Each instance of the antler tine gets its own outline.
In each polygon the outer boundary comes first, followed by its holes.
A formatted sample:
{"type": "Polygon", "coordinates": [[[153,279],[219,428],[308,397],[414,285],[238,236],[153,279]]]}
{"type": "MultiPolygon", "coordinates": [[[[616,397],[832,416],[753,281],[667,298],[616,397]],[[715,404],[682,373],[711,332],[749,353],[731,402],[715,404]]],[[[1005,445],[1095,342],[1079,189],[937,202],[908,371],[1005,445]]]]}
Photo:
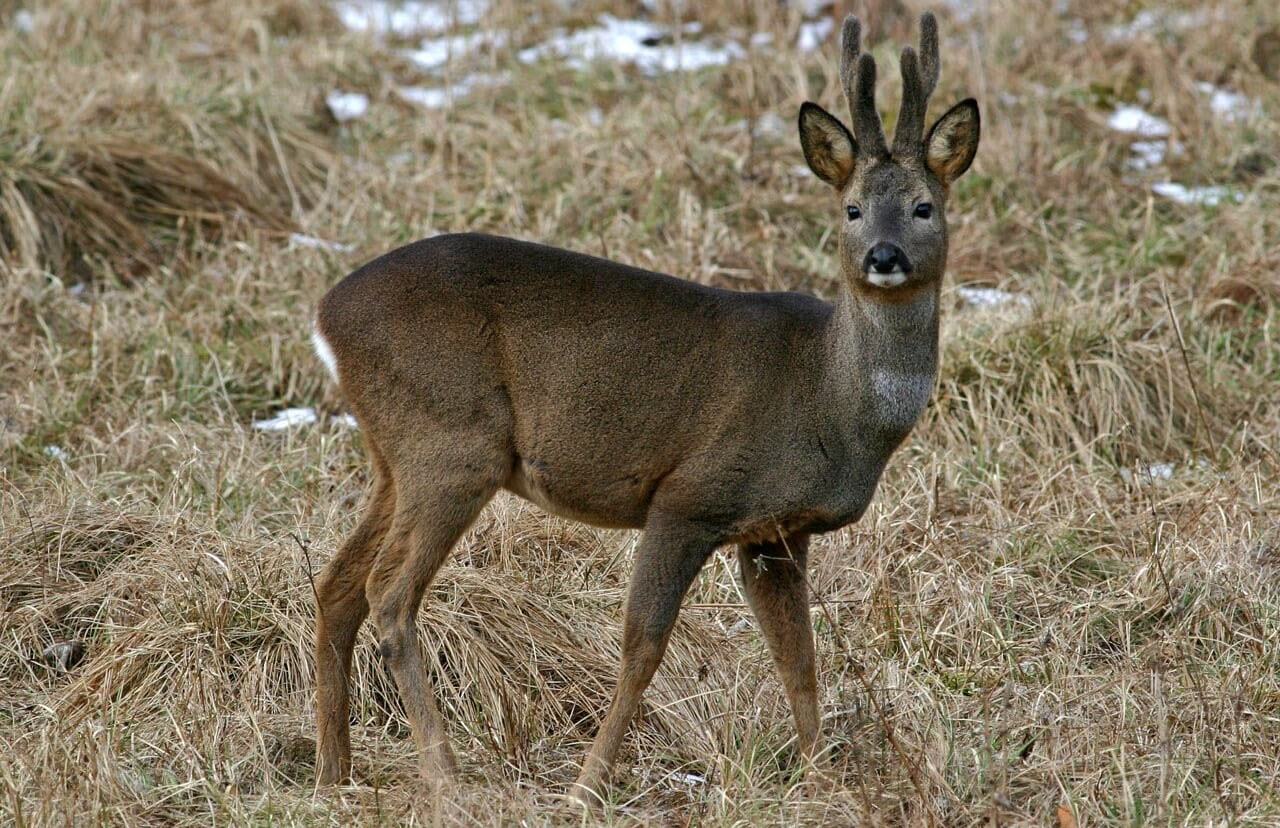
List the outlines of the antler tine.
{"type": "Polygon", "coordinates": [[[888,150],[879,115],[876,109],[874,98],[874,88],[876,77],[876,67],[871,54],[860,54],[861,26],[857,18],[851,15],[845,18],[842,32],[841,81],[851,114],[854,138],[859,150],[874,156],[888,155],[888,150]]]}
{"type": "Polygon", "coordinates": [[[920,57],[923,83],[921,89],[922,96],[926,102],[936,88],[940,73],[939,41],[936,17],[930,12],[926,12],[921,16],[920,57]]]}
{"type": "Polygon", "coordinates": [[[847,100],[851,117],[856,117],[856,96],[855,92],[856,74],[856,68],[860,52],[861,28],[860,21],[854,15],[848,15],[843,22],[841,47],[840,78],[843,91],[847,100]]]}
{"type": "Polygon", "coordinates": [[[885,157],[889,154],[881,121],[874,99],[874,89],[877,75],[875,62],[871,54],[862,54],[857,65],[856,102],[853,114],[853,133],[862,151],[871,156],[885,157]]]}
{"type": "Polygon", "coordinates": [[[935,89],[940,71],[936,20],[931,13],[925,13],[921,19],[921,51],[919,55],[909,46],[903,49],[900,65],[902,77],[902,101],[894,141],[894,153],[900,157],[920,152],[929,97],[935,89]]]}

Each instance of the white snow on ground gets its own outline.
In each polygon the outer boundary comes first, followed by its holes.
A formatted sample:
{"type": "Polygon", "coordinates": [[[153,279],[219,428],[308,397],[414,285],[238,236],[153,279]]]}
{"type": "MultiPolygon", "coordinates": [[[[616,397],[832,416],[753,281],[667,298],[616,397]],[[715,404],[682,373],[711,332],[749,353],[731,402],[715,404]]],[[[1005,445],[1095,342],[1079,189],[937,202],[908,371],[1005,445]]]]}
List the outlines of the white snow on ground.
{"type": "MultiPolygon", "coordinates": [[[[809,18],[824,14],[830,14],[834,5],[834,0],[794,0],[789,5],[796,6],[804,17],[809,18]]],[[[957,3],[961,0],[955,0],[957,3]]]]}
{"type": "Polygon", "coordinates": [[[406,50],[403,54],[420,68],[426,70],[436,69],[444,66],[452,60],[456,60],[482,47],[488,46],[498,48],[504,45],[508,39],[505,32],[475,32],[469,34],[423,39],[417,50],[406,50]]]}
{"type": "Polygon", "coordinates": [[[1195,85],[1203,93],[1209,96],[1209,103],[1211,111],[1217,116],[1229,122],[1245,120],[1258,114],[1260,110],[1258,102],[1251,99],[1246,95],[1221,88],[1206,82],[1199,82],[1195,85]]]}
{"type": "Polygon", "coordinates": [[[346,0],[334,4],[334,9],[340,20],[348,29],[377,36],[410,37],[416,35],[442,32],[456,25],[471,25],[479,22],[488,9],[488,0],[448,0],[437,2],[422,0],[346,0]]]}
{"type": "MultiPolygon", "coordinates": [[[[252,425],[255,430],[266,432],[282,432],[297,428],[314,425],[320,420],[314,408],[306,407],[281,409],[274,417],[263,420],[255,420],[252,425]]],[[[359,428],[356,419],[353,415],[347,413],[329,417],[329,422],[340,428],[349,429],[359,428]]]]}
{"type": "Polygon", "coordinates": [[[1134,155],[1127,164],[1132,169],[1142,171],[1162,164],[1170,147],[1175,154],[1181,153],[1181,145],[1175,141],[1170,144],[1166,139],[1173,133],[1170,124],[1165,120],[1149,113],[1140,107],[1133,105],[1122,105],[1112,112],[1108,120],[1108,126],[1112,129],[1144,140],[1134,141],[1130,147],[1134,155]]]}
{"type": "Polygon", "coordinates": [[[948,8],[953,19],[961,23],[969,21],[981,12],[985,12],[985,8],[988,4],[987,0],[944,0],[943,4],[948,8]]]}
{"type": "Polygon", "coordinates": [[[1152,190],[1158,195],[1183,204],[1191,204],[1207,206],[1215,206],[1225,200],[1230,200],[1238,202],[1243,200],[1243,194],[1231,190],[1224,186],[1218,185],[1191,187],[1175,182],[1157,182],[1152,184],[1152,190]]]}
{"type": "Polygon", "coordinates": [[[780,140],[790,136],[794,127],[789,121],[785,120],[775,112],[769,111],[764,113],[757,118],[752,131],[753,136],[758,139],[773,140],[780,140]]]}
{"type": "Polygon", "coordinates": [[[62,447],[55,445],[49,445],[44,447],[44,454],[47,456],[65,463],[69,460],[69,455],[62,447]]]}
{"type": "Polygon", "coordinates": [[[957,288],[957,293],[966,304],[978,308],[997,308],[1009,305],[1014,305],[1020,308],[1030,309],[1033,304],[1030,297],[991,287],[961,286],[957,288]]]}
{"type": "Polygon", "coordinates": [[[354,245],[324,240],[316,237],[294,232],[289,237],[290,245],[296,247],[327,250],[337,252],[353,252],[354,245]]]}
{"type": "Polygon", "coordinates": [[[1133,142],[1130,146],[1133,156],[1128,163],[1129,168],[1136,170],[1145,170],[1163,163],[1165,158],[1168,147],[1167,142],[1162,140],[1155,140],[1151,141],[1141,141],[1133,142]]]}
{"type": "Polygon", "coordinates": [[[450,90],[417,86],[401,86],[396,88],[396,94],[406,101],[421,107],[433,109],[442,108],[448,104],[456,97],[460,97],[470,90],[461,90],[461,94],[451,94],[450,90]]]}
{"type": "Polygon", "coordinates": [[[827,41],[836,25],[833,17],[824,17],[817,20],[802,23],[799,28],[797,38],[797,49],[802,52],[812,52],[823,46],[827,41]]]}
{"type": "MultiPolygon", "coordinates": [[[[676,43],[672,34],[665,28],[641,21],[623,20],[603,13],[598,19],[599,25],[556,35],[544,43],[519,51],[519,59],[527,63],[550,57],[561,57],[573,68],[582,69],[593,61],[610,60],[632,64],[647,74],[677,71],[690,71],[712,66],[721,66],[744,56],[744,48],[736,42],[725,42],[719,45],[692,40],[676,43]]],[[[682,34],[696,34],[701,28],[691,23],[682,29],[682,34]]]]}
{"type": "Polygon", "coordinates": [[[1115,110],[1108,119],[1108,125],[1114,130],[1135,135],[1144,138],[1162,138],[1171,135],[1171,128],[1168,122],[1156,116],[1150,114],[1141,108],[1133,105],[1122,105],[1115,110]]]}
{"type": "Polygon", "coordinates": [[[1196,11],[1178,12],[1163,8],[1142,9],[1130,22],[1110,26],[1103,35],[1106,41],[1113,43],[1131,40],[1143,34],[1186,31],[1203,25],[1209,22],[1213,16],[1208,10],[1203,9],[1196,11]]]}
{"type": "Polygon", "coordinates": [[[689,787],[704,785],[706,781],[705,777],[699,774],[676,772],[669,773],[666,779],[677,782],[689,787]]]}
{"type": "Polygon", "coordinates": [[[1078,45],[1086,43],[1089,38],[1089,33],[1082,20],[1077,18],[1067,21],[1065,26],[1066,36],[1069,41],[1078,45]]]}
{"type": "Polygon", "coordinates": [[[1157,462],[1159,463],[1140,464],[1135,472],[1128,468],[1121,468],[1118,473],[1127,484],[1164,484],[1173,479],[1176,468],[1175,464],[1167,462],[1157,462]]]}
{"type": "Polygon", "coordinates": [[[22,33],[27,34],[34,32],[35,28],[35,17],[31,11],[22,8],[13,15],[13,25],[16,30],[22,33]]]}
{"type": "Polygon", "coordinates": [[[328,93],[325,100],[328,108],[335,119],[340,123],[360,118],[367,112],[369,104],[369,98],[362,93],[354,92],[344,92],[336,90],[328,93]]]}
{"type": "Polygon", "coordinates": [[[500,85],[509,81],[505,74],[475,74],[463,78],[446,87],[406,86],[398,86],[395,91],[403,100],[421,107],[432,109],[442,108],[469,94],[478,87],[500,85]]]}
{"type": "Polygon", "coordinates": [[[313,408],[288,408],[280,411],[273,417],[265,420],[255,420],[252,425],[255,430],[267,432],[280,432],[303,426],[311,425],[317,422],[317,414],[313,408]]]}

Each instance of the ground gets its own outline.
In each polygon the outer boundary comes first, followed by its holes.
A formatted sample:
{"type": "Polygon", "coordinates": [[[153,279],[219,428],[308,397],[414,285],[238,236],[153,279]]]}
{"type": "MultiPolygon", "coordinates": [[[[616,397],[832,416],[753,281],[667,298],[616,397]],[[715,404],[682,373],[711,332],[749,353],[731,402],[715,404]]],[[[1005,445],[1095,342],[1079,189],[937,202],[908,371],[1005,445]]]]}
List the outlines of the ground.
{"type": "MultiPolygon", "coordinates": [[[[565,60],[556,36],[639,19],[671,35],[679,3],[456,3],[453,34],[443,61],[405,55],[433,32],[352,31],[353,3],[59,0],[0,9],[0,690],[0,822],[8,824],[536,824],[577,819],[560,801],[612,692],[623,590],[636,535],[586,529],[504,496],[483,514],[431,591],[419,624],[463,769],[460,786],[434,795],[418,788],[402,710],[367,629],[356,650],[353,721],[356,785],[315,793],[312,753],[312,580],[356,518],[367,475],[361,439],[308,343],[310,309],[327,288],[360,263],[403,242],[446,230],[479,230],[536,239],[717,285],[833,294],[838,203],[803,166],[793,119],[806,98],[844,113],[823,3],[709,0],[646,59],[565,60]],[[255,426],[286,408],[308,409],[277,431],[255,426]]],[[[1280,373],[1280,6],[1260,0],[1159,8],[1148,2],[991,3],[942,6],[943,78],[931,114],[970,93],[981,101],[984,134],[975,167],[953,191],[940,382],[924,419],[892,462],[869,513],[857,525],[817,540],[811,561],[829,779],[802,778],[792,760],[790,717],[727,554],[714,557],[692,590],[671,647],[625,748],[603,821],[620,824],[1276,824],[1280,819],[1280,410],[1275,403],[1280,373]]],[[[888,121],[897,109],[896,53],[916,29],[895,3],[877,2],[869,23],[888,121]]]]}

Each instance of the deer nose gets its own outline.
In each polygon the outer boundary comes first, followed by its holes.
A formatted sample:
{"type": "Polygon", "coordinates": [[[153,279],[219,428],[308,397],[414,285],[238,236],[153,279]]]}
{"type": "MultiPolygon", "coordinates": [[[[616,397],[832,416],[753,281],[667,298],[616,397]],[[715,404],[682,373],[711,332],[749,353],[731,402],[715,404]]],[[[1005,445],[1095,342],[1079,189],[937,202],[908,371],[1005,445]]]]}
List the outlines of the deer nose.
{"type": "Polygon", "coordinates": [[[873,246],[866,257],[865,265],[867,272],[888,273],[898,270],[906,271],[906,257],[896,245],[881,242],[873,246]]]}

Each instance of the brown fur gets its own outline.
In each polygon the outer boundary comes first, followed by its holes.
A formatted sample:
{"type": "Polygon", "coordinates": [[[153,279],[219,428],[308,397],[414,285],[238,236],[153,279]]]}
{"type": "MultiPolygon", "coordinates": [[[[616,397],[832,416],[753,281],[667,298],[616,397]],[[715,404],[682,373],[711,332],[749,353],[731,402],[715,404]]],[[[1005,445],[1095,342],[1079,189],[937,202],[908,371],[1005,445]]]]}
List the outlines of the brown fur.
{"type": "MultiPolygon", "coordinates": [[[[851,144],[837,162],[823,155],[849,131],[821,121],[822,141],[809,140],[802,115],[802,140],[811,159],[852,167],[848,182],[838,182],[841,199],[865,202],[869,216],[909,211],[920,192],[938,200],[938,218],[927,227],[878,219],[874,225],[919,262],[901,290],[870,286],[861,267],[864,239],[851,230],[841,234],[843,288],[834,304],[796,294],[722,291],[573,252],[473,233],[442,236],[408,245],[367,264],[336,285],[320,302],[316,327],[336,359],[339,382],[360,423],[374,463],[375,481],[364,518],[326,569],[318,584],[317,651],[318,780],[329,784],[350,776],[347,682],[355,632],[368,614],[379,628],[379,648],[397,683],[428,780],[448,779],[456,767],[415,634],[414,621],[421,599],[456,541],[498,489],[505,488],[558,514],[603,526],[643,529],[625,610],[621,669],[612,702],[574,789],[584,800],[598,795],[645,689],[662,658],[683,596],[714,548],[739,543],[744,586],[787,691],[805,757],[816,751],[819,715],[804,570],[809,536],[854,522],[865,511],[887,460],[922,412],[937,369],[938,291],[946,257],[945,184],[926,172],[918,140],[910,158],[866,157],[851,144]]],[[[863,102],[862,130],[879,130],[863,102]]]]}

